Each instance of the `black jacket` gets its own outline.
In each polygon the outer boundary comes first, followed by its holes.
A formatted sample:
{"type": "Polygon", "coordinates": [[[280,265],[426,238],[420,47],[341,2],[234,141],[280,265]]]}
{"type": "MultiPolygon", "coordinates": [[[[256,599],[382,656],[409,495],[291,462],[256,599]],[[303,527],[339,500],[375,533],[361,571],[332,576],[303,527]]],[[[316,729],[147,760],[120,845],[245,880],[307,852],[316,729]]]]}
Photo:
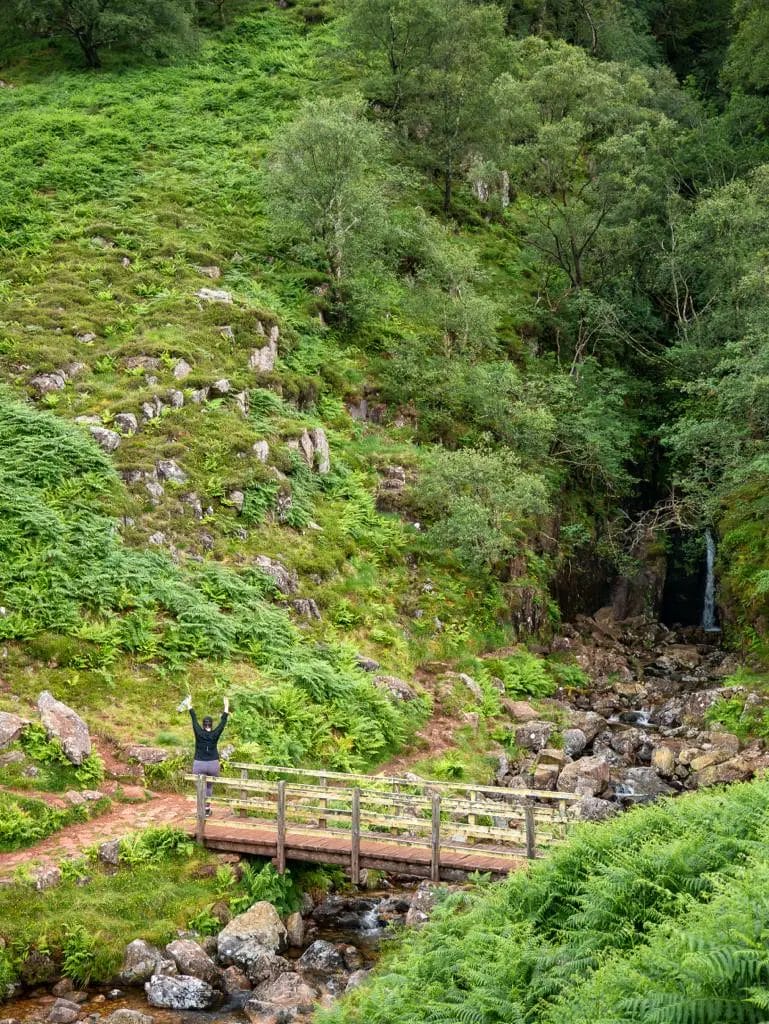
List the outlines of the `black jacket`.
{"type": "Polygon", "coordinates": [[[204,761],[214,761],[220,759],[217,747],[217,742],[227,722],[228,714],[223,713],[217,726],[210,731],[203,729],[198,720],[194,709],[190,709],[190,713],[195,737],[195,760],[204,761]]]}

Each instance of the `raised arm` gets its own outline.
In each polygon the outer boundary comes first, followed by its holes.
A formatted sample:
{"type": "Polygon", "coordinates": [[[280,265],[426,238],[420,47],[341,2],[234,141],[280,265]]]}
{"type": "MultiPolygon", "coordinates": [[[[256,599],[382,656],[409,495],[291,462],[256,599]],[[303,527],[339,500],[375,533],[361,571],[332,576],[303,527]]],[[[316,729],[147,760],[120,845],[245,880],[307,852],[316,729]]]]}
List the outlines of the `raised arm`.
{"type": "Polygon", "coordinates": [[[228,711],[224,711],[217,726],[213,729],[209,735],[215,740],[219,738],[227,722],[229,713],[228,711]]]}
{"type": "Polygon", "coordinates": [[[204,734],[204,731],[200,725],[195,712],[194,708],[190,708],[189,711],[191,717],[193,730],[195,736],[198,737],[204,734]]]}

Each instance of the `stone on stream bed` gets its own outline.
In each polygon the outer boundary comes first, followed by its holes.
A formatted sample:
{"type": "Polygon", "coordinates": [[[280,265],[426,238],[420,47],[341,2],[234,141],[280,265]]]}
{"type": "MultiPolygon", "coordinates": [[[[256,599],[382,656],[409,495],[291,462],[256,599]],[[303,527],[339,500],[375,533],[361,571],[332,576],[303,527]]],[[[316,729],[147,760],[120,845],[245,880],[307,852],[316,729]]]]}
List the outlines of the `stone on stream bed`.
{"type": "Polygon", "coordinates": [[[145,990],[148,1003],[153,1007],[177,1010],[202,1010],[209,1009],[217,1003],[219,996],[212,986],[196,977],[181,975],[176,976],[154,975],[145,984],[145,990]]]}
{"type": "Polygon", "coordinates": [[[343,955],[336,946],[327,941],[319,939],[312,943],[304,952],[297,962],[298,967],[305,977],[325,983],[330,978],[343,974],[347,969],[343,955]]]}
{"type": "Polygon", "coordinates": [[[239,968],[245,973],[252,984],[257,984],[272,978],[289,969],[289,962],[271,950],[264,947],[261,943],[254,939],[250,939],[239,946],[232,952],[231,956],[235,966],[239,968]]]}
{"type": "Polygon", "coordinates": [[[142,939],[137,939],[128,944],[125,951],[123,964],[119,976],[120,983],[126,985],[141,985],[148,981],[153,975],[164,974],[177,974],[178,970],[174,961],[164,956],[160,949],[142,939]]]}
{"type": "Polygon", "coordinates": [[[166,946],[165,951],[171,959],[175,962],[180,974],[195,977],[216,988],[220,988],[223,982],[222,972],[198,943],[190,939],[177,939],[166,946]]]}
{"type": "Polygon", "coordinates": [[[155,1019],[152,1015],[146,1014],[134,1009],[128,1008],[121,1008],[114,1011],[106,1017],[105,1024],[154,1024],[155,1019]]]}
{"type": "Polygon", "coordinates": [[[80,1017],[82,1012],[79,1004],[73,1001],[63,998],[57,998],[50,1010],[46,1018],[49,1024],[72,1024],[80,1017]]]}

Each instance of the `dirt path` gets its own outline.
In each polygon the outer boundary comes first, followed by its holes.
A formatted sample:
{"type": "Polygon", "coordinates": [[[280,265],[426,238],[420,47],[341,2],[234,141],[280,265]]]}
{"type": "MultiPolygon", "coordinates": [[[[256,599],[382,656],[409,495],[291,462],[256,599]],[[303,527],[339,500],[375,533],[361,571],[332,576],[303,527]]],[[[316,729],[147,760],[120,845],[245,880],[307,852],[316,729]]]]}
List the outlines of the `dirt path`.
{"type": "Polygon", "coordinates": [[[174,794],[154,794],[143,802],[116,803],[109,812],[86,822],[75,823],[34,845],[19,851],[0,854],[0,878],[7,878],[23,865],[56,863],[62,859],[77,857],[88,847],[113,839],[121,838],[130,832],[151,826],[168,825],[181,825],[189,818],[193,810],[191,801],[186,797],[174,794]]]}

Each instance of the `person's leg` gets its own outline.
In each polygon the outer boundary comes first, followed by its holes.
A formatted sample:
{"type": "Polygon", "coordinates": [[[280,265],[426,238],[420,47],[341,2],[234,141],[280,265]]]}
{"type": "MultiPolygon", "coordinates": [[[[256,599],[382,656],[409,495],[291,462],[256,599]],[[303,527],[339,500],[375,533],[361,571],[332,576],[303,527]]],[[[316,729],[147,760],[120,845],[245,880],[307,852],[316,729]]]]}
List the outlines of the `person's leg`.
{"type": "MultiPolygon", "coordinates": [[[[206,762],[206,769],[205,774],[207,775],[212,779],[220,775],[220,764],[218,760],[216,761],[206,762]]],[[[206,784],[206,796],[207,800],[206,811],[209,816],[211,813],[211,808],[210,801],[213,791],[213,781],[208,781],[206,784]]]]}

